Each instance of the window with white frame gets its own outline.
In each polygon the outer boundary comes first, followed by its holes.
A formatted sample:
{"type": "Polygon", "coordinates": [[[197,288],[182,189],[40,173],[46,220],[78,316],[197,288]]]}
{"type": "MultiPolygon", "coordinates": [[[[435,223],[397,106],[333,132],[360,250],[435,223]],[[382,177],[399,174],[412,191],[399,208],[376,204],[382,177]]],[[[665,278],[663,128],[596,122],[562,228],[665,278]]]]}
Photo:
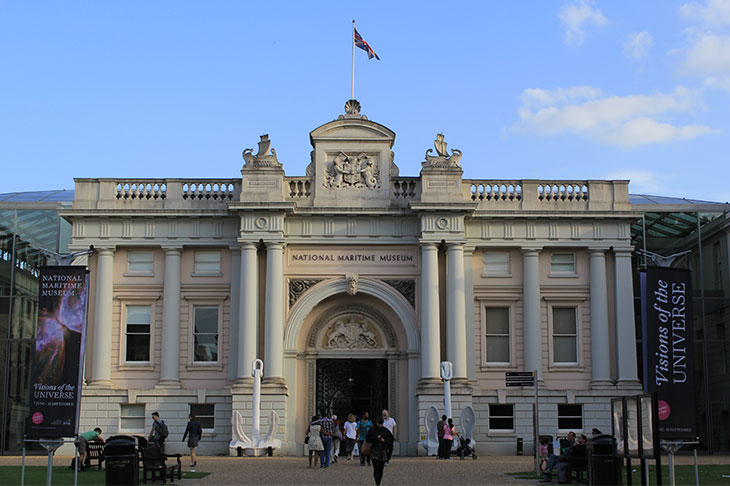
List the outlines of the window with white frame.
{"type": "Polygon", "coordinates": [[[511,360],[510,351],[510,307],[485,307],[485,338],[486,342],[485,347],[486,362],[489,364],[509,364],[511,360]]]}
{"type": "Polygon", "coordinates": [[[583,430],[583,416],[582,405],[578,404],[558,404],[558,430],[579,431],[583,430]]]}
{"type": "Polygon", "coordinates": [[[484,253],[484,261],[483,276],[510,276],[510,256],[509,252],[500,252],[488,251],[484,253]]]}
{"type": "Polygon", "coordinates": [[[221,273],[221,255],[220,251],[195,251],[194,262],[194,274],[211,274],[215,275],[221,273]]]}
{"type": "Polygon", "coordinates": [[[576,262],[574,253],[553,253],[551,256],[551,269],[550,271],[551,275],[576,275],[576,262]]]}
{"type": "Polygon", "coordinates": [[[218,362],[219,324],[219,306],[199,305],[193,308],[194,321],[193,326],[193,362],[198,363],[211,363],[218,362]]]}
{"type": "Polygon", "coordinates": [[[119,427],[120,431],[125,431],[132,432],[145,430],[145,404],[120,404],[120,422],[119,427]]]}
{"type": "Polygon", "coordinates": [[[489,404],[489,431],[509,431],[514,430],[514,405],[498,404],[489,404]]]}
{"type": "Polygon", "coordinates": [[[570,307],[552,307],[552,327],[553,349],[553,362],[556,364],[578,364],[578,337],[577,314],[577,307],[570,307]]]}
{"type": "Polygon", "coordinates": [[[146,275],[154,273],[154,253],[151,251],[137,251],[131,250],[127,252],[128,258],[128,273],[133,274],[144,274],[146,275]]]}
{"type": "Polygon", "coordinates": [[[126,305],[126,312],[125,339],[125,362],[150,362],[150,356],[151,324],[152,309],[152,305],[126,305]]]}
{"type": "Polygon", "coordinates": [[[190,404],[190,414],[195,416],[203,429],[215,429],[215,404],[190,404]]]}

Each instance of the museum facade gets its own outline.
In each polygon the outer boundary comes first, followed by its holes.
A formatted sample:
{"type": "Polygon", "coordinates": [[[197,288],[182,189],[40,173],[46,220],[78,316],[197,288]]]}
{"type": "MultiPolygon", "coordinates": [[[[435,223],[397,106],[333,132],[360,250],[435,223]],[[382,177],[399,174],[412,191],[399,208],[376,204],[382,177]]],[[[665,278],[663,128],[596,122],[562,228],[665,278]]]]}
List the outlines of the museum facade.
{"type": "Polygon", "coordinates": [[[448,149],[441,133],[426,154],[419,176],[400,176],[392,150],[396,133],[360,114],[360,104],[351,99],[340,117],[311,131],[312,160],[304,176],[286,176],[267,135],[261,137],[257,153],[246,148],[240,179],[76,179],[73,205],[60,212],[72,225],[70,251],[95,248],[89,259],[91,289],[81,428],[103,427],[106,435],[146,433],[151,412],[158,410],[170,429],[169,452],[184,446],[180,439],[190,412],[200,416],[204,431],[202,454],[228,454],[234,413],[240,412],[247,432],[252,419],[252,360],[263,359],[262,416],[264,427],[272,409],[280,417],[276,433],[285,455],[302,454],[306,424],[315,413],[378,413],[386,407],[399,424],[395,454],[424,455],[425,413],[431,405],[443,411],[442,360],[453,363],[451,386],[454,418],[458,429],[461,410],[469,404],[476,413],[474,436],[481,453],[514,453],[517,437],[531,450],[533,388],[505,387],[505,372],[536,370],[539,381],[541,433],[553,435],[569,431],[610,430],[610,397],[641,393],[637,365],[632,268],[631,224],[640,216],[629,203],[628,181],[463,180],[462,152],[448,149]]]}

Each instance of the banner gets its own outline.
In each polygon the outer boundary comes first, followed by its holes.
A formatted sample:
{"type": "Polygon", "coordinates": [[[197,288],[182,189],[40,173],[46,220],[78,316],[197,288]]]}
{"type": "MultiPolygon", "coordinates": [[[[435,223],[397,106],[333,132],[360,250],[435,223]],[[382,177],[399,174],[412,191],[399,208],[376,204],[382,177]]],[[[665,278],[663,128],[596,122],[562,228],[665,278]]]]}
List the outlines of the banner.
{"type": "Polygon", "coordinates": [[[87,314],[88,286],[88,273],[85,267],[75,266],[59,266],[55,267],[41,267],[39,277],[39,312],[37,338],[32,358],[29,419],[27,423],[26,432],[28,436],[38,438],[49,438],[72,437],[78,432],[78,421],[80,402],[87,314]]]}
{"type": "Polygon", "coordinates": [[[658,404],[659,433],[662,440],[681,439],[694,439],[695,414],[694,409],[695,391],[693,387],[693,351],[694,347],[691,280],[691,271],[682,269],[650,267],[641,273],[641,292],[643,339],[644,386],[645,392],[657,392],[658,404]]]}

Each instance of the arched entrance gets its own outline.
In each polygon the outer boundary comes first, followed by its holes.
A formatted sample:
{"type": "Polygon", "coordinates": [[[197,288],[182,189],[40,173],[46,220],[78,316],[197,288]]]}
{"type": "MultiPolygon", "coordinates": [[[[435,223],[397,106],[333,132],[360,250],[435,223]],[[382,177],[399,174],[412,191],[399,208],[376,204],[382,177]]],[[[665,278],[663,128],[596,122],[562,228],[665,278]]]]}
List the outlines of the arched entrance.
{"type": "Polygon", "coordinates": [[[314,400],[310,404],[312,413],[336,414],[344,419],[350,412],[358,416],[367,411],[373,416],[384,408],[389,408],[398,401],[397,373],[397,339],[389,322],[380,312],[370,306],[349,304],[331,307],[319,317],[310,331],[307,343],[310,364],[314,360],[314,400]],[[390,368],[394,371],[391,379],[390,368]]]}
{"type": "Polygon", "coordinates": [[[288,389],[287,410],[291,410],[296,416],[294,420],[287,420],[287,436],[292,446],[296,445],[298,452],[303,448],[304,431],[312,415],[317,412],[318,402],[329,406],[328,398],[334,399],[332,407],[354,408],[357,414],[361,414],[363,406],[379,413],[382,408],[388,408],[399,423],[399,435],[396,451],[415,450],[418,439],[417,431],[416,386],[420,373],[420,339],[414,306],[395,289],[382,281],[360,277],[356,295],[348,293],[347,279],[340,278],[322,281],[311,287],[298,298],[289,311],[284,339],[285,368],[288,389]],[[365,387],[368,369],[373,369],[382,380],[375,385],[382,395],[365,405],[356,396],[345,391],[334,391],[325,384],[326,374],[320,379],[320,392],[318,392],[318,368],[325,371],[343,363],[334,360],[348,360],[350,370],[342,370],[340,384],[352,378],[354,383],[365,387]],[[374,345],[363,338],[363,333],[375,341],[374,345]],[[345,325],[350,321],[348,316],[354,316],[355,324],[345,325]],[[358,323],[360,318],[367,326],[363,330],[358,323]],[[337,324],[343,318],[339,329],[337,324]]]}

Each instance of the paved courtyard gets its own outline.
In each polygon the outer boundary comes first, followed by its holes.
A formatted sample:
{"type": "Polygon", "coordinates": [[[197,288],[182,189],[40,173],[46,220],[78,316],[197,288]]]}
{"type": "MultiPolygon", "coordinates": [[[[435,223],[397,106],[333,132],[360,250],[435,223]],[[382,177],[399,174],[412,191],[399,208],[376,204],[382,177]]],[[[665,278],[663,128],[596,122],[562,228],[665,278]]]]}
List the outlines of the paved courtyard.
{"type": "MultiPolygon", "coordinates": [[[[326,469],[307,469],[306,457],[245,458],[201,456],[198,460],[198,471],[212,472],[210,476],[202,479],[181,481],[175,483],[199,486],[216,485],[368,485],[374,484],[371,467],[360,467],[357,458],[353,462],[342,461],[326,469]]],[[[461,460],[441,461],[431,458],[396,457],[385,471],[382,486],[411,485],[444,485],[448,484],[469,485],[501,485],[520,484],[524,486],[539,486],[539,481],[517,480],[505,474],[509,472],[526,471],[533,467],[532,457],[502,456],[481,456],[476,461],[469,459],[461,460]]],[[[729,464],[730,460],[727,456],[699,456],[700,464],[729,464]]],[[[17,456],[0,456],[0,465],[20,465],[22,459],[17,456]]],[[[46,465],[46,457],[34,456],[27,459],[29,465],[46,465]]],[[[677,464],[692,464],[692,456],[677,457],[677,464]]],[[[57,456],[54,462],[58,465],[69,463],[71,457],[57,456]]],[[[185,457],[182,464],[187,464],[185,457]]],[[[664,456],[663,463],[668,462],[664,456]]]]}

